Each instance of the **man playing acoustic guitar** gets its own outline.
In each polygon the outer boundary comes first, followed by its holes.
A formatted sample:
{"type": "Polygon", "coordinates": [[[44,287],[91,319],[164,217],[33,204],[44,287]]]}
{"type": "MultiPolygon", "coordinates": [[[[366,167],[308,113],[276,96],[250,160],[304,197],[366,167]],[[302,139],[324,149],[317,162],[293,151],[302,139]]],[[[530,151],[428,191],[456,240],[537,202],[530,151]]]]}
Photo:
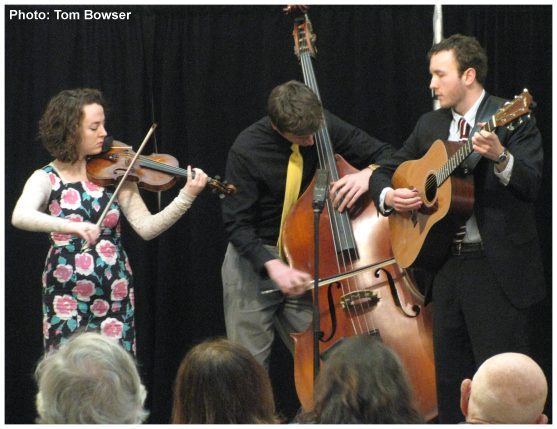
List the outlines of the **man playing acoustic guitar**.
{"type": "MultiPolygon", "coordinates": [[[[410,136],[395,154],[391,164],[383,165],[374,173],[370,189],[376,205],[383,215],[390,215],[391,232],[398,221],[409,222],[409,232],[414,228],[418,236],[425,229],[427,215],[453,207],[450,199],[434,197],[457,176],[473,175],[474,188],[470,195],[470,216],[463,218],[461,235],[450,233],[446,255],[436,267],[427,269],[432,280],[427,286],[425,295],[434,302],[434,346],[440,423],[457,423],[463,420],[459,407],[459,387],[462,379],[470,378],[483,361],[496,354],[506,352],[528,353],[527,322],[529,308],[544,297],[545,286],[533,206],[541,181],[543,160],[542,140],[534,119],[522,117],[523,123],[508,128],[489,126],[494,119],[495,126],[502,125],[495,120],[505,100],[487,94],[483,87],[487,71],[487,55],[475,38],[456,34],[433,46],[429,52],[431,80],[430,86],[442,108],[422,115],[410,136]],[[400,163],[425,158],[437,139],[468,144],[472,153],[444,184],[430,167],[425,178],[406,177],[397,182],[397,175],[410,174],[420,169],[400,163]],[[469,137],[465,136],[468,125],[473,130],[469,137]]],[[[427,253],[418,259],[427,260],[427,253]]]]}

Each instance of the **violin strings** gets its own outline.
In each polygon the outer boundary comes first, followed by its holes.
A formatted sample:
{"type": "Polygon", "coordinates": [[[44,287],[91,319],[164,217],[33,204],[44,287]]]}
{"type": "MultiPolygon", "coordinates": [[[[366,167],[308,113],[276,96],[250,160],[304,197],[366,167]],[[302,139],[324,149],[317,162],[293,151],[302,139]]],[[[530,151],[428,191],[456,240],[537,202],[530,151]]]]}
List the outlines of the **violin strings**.
{"type": "MultiPolygon", "coordinates": [[[[167,173],[180,176],[187,176],[187,170],[183,169],[183,168],[171,166],[160,161],[151,159],[147,156],[139,155],[140,165],[147,167],[167,173]]],[[[131,154],[125,154],[124,157],[132,158],[131,154]]]]}

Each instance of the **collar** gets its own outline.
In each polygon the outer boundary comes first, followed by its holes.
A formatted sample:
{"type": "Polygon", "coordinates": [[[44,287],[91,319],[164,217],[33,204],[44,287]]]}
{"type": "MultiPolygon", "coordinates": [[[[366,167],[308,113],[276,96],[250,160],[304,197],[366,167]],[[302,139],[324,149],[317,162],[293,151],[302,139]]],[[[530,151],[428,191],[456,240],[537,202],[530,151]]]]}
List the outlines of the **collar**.
{"type": "Polygon", "coordinates": [[[486,94],[485,88],[480,96],[469,110],[463,115],[459,114],[452,109],[451,108],[452,117],[456,124],[463,116],[467,123],[472,127],[475,125],[475,121],[478,109],[484,98],[486,94]]]}

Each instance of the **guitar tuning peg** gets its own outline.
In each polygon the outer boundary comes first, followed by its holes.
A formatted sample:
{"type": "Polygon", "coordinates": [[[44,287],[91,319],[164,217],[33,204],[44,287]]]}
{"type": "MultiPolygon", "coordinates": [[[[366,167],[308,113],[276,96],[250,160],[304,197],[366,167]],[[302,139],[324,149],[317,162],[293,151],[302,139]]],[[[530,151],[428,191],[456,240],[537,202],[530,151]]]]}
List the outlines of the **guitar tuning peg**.
{"type": "Polygon", "coordinates": [[[511,123],[510,123],[507,128],[511,131],[514,131],[515,128],[513,124],[511,123]]]}

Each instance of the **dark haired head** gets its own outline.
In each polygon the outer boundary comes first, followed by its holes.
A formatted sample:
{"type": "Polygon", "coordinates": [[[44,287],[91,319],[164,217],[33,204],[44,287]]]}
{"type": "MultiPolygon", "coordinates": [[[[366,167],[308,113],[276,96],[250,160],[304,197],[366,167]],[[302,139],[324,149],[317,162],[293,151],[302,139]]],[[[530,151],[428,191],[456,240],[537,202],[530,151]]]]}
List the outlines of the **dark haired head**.
{"type": "Polygon", "coordinates": [[[313,409],[302,415],[299,420],[303,422],[322,424],[377,424],[402,423],[425,423],[414,406],[410,388],[403,368],[397,356],[378,339],[368,335],[360,335],[346,339],[333,351],[331,356],[324,364],[316,381],[313,409]]]}
{"type": "Polygon", "coordinates": [[[323,113],[321,104],[315,93],[307,86],[297,81],[292,80],[276,87],[272,91],[268,99],[267,108],[268,114],[274,126],[282,133],[288,132],[298,136],[306,136],[315,133],[320,127],[323,121],[323,113]]]}
{"type": "Polygon", "coordinates": [[[262,424],[279,423],[276,413],[270,380],[266,371],[243,346],[221,338],[206,341],[194,347],[187,353],[178,370],[175,382],[172,418],[172,423],[185,424],[262,424]]]}
{"type": "Polygon", "coordinates": [[[78,145],[80,140],[79,129],[84,114],[83,107],[92,104],[98,104],[105,108],[105,102],[100,91],[88,88],[78,88],[80,89],[66,90],[62,91],[55,96],[50,100],[44,113],[39,122],[39,136],[44,146],[53,157],[63,162],[68,162],[72,163],[78,160],[78,145]]]}
{"type": "Polygon", "coordinates": [[[471,68],[475,69],[477,82],[484,85],[488,69],[486,52],[475,37],[466,36],[461,34],[456,34],[444,39],[432,47],[428,53],[428,59],[431,59],[432,56],[442,51],[453,51],[454,56],[458,64],[459,76],[461,76],[467,69],[471,68]]]}

